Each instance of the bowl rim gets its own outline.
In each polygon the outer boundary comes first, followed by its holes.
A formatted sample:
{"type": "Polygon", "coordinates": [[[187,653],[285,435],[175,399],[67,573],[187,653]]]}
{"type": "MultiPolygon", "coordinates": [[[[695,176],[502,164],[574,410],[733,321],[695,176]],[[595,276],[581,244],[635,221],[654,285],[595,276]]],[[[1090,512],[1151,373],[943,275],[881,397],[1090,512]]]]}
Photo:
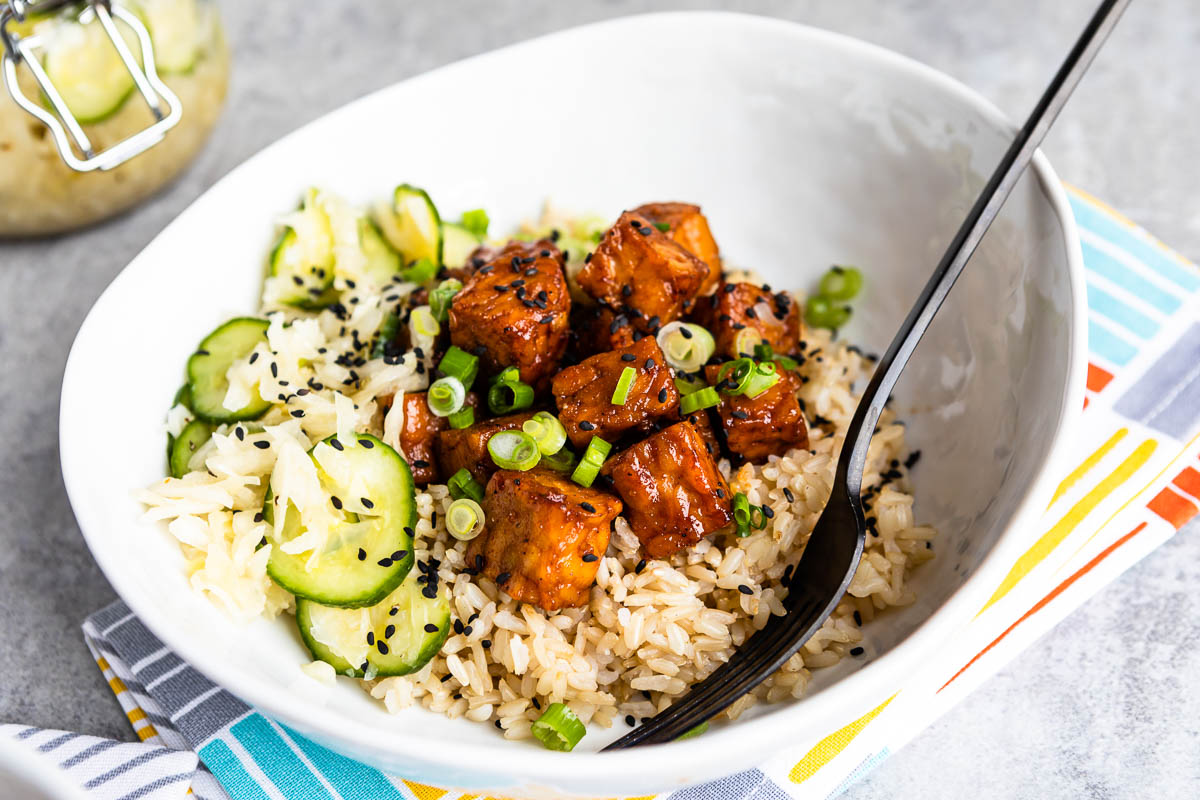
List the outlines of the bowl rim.
{"type": "MultiPolygon", "coordinates": [[[[1069,430],[1083,403],[1086,368],[1086,309],[1082,256],[1074,218],[1063,185],[1040,149],[1029,166],[1059,222],[1064,242],[1070,300],[1066,389],[1058,409],[1054,438],[1034,470],[1035,479],[1015,507],[1004,530],[972,575],[902,641],[826,690],[792,702],[772,713],[720,727],[686,741],[613,752],[578,752],[569,757],[532,747],[458,742],[453,748],[432,747],[419,733],[390,730],[385,741],[375,736],[371,726],[345,725],[345,718],[325,706],[295,703],[296,695],[287,686],[225,667],[221,660],[177,635],[166,614],[153,605],[129,606],[145,625],[184,661],[252,706],[301,729],[318,730],[328,740],[359,753],[371,753],[380,759],[419,751],[426,765],[486,774],[545,783],[599,781],[612,774],[655,775],[666,758],[674,762],[673,772],[688,764],[707,776],[714,758],[728,766],[727,775],[762,762],[778,748],[763,743],[793,741],[796,728],[829,733],[879,703],[915,671],[921,658],[973,617],[1027,541],[1013,534],[1040,519],[1055,483],[1052,468],[1064,460],[1069,430]]],[[[1018,127],[987,99],[945,73],[884,47],[842,34],[782,19],[728,11],[680,11],[631,15],[572,27],[475,55],[386,86],[333,110],[275,141],[239,164],[194,201],[193,205],[236,175],[277,144],[298,135],[329,117],[379,94],[537,42],[605,30],[614,35],[626,26],[700,24],[738,35],[762,33],[792,37],[800,46],[809,41],[862,58],[940,91],[969,108],[997,130],[1015,134],[1018,127]]],[[[66,491],[83,535],[98,564],[119,595],[126,597],[124,581],[101,541],[109,525],[86,501],[84,459],[66,457],[72,450],[69,396],[76,396],[80,342],[88,337],[99,313],[132,277],[128,266],[138,263],[141,253],[130,262],[95,302],[79,329],[67,359],[60,401],[60,458],[66,491]]],[[[179,224],[177,216],[154,239],[179,224]]]]}

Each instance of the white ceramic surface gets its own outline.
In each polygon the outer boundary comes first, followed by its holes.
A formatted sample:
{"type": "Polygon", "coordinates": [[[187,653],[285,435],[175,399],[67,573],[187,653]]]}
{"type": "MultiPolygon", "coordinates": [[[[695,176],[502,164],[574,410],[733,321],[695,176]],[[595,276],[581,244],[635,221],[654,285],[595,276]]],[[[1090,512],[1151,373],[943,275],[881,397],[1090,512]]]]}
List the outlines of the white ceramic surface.
{"type": "Polygon", "coordinates": [[[86,795],[80,787],[71,782],[53,760],[21,742],[0,735],[0,800],[86,800],[86,795]]]}
{"type": "Polygon", "coordinates": [[[649,200],[688,200],[703,205],[727,260],[755,268],[777,287],[807,287],[832,262],[859,264],[866,270],[868,286],[846,335],[870,350],[882,350],[1015,130],[991,105],[947,77],[897,55],[857,41],[783,22],[730,14],[688,13],[636,17],[574,29],[452,65],[368,96],[289,135],[233,171],[162,232],[113,283],[84,322],[68,361],[61,404],[61,462],[72,505],[96,559],[120,595],[167,644],[220,685],[328,746],[419,781],[540,796],[643,794],[747,768],[786,744],[822,736],[891,694],[927,652],[973,616],[1024,547],[1053,486],[1052,466],[1067,423],[1081,405],[1085,348],[1083,282],[1074,225],[1061,187],[1044,157],[1024,177],[918,351],[896,394],[896,408],[909,423],[909,444],[925,454],[915,472],[918,520],[938,526],[937,558],[914,573],[919,601],[866,627],[866,655],[819,672],[804,700],[763,708],[687,742],[610,754],[589,753],[622,731],[591,730],[577,752],[565,755],[503,740],[492,727],[415,711],[392,717],[348,681],[322,701],[300,700],[290,688],[306,655],[287,621],[235,626],[186,586],[179,549],[163,529],[143,523],[129,490],[162,477],[162,419],[195,342],[224,318],[254,309],[263,259],[273,236],[271,220],[312,183],[364,200],[382,196],[399,180],[426,186],[445,212],[483,205],[499,231],[536,212],[547,196],[563,207],[609,213],[649,200]]]}

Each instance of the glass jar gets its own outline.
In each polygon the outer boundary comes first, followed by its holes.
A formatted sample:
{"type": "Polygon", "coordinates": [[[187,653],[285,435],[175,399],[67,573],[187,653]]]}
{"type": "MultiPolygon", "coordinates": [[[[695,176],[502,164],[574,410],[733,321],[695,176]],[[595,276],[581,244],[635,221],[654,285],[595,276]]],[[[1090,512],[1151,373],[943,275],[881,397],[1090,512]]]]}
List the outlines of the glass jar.
{"type": "MultiPolygon", "coordinates": [[[[225,98],[229,69],[229,52],[213,0],[111,0],[137,17],[148,29],[158,76],[177,95],[183,114],[155,145],[108,171],[78,172],[65,162],[48,127],[18,105],[9,93],[0,88],[0,236],[28,236],[60,232],[94,223],[135,205],[170,181],[195,157],[218,117],[225,98]]],[[[40,43],[38,62],[98,153],[156,121],[109,36],[88,3],[68,3],[50,13],[29,13],[23,21],[9,23],[19,35],[35,35],[40,43]]],[[[47,109],[52,105],[40,90],[28,64],[16,62],[17,81],[26,98],[39,99],[47,109]]],[[[142,61],[137,37],[129,26],[117,21],[117,28],[137,61],[142,61]]]]}

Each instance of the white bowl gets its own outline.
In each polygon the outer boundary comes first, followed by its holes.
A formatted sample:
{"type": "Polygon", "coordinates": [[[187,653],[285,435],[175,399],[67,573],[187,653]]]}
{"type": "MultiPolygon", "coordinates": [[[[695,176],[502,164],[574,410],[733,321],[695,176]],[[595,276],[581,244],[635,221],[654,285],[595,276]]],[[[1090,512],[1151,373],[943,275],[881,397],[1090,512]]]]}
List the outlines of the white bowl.
{"type": "Polygon", "coordinates": [[[236,626],[188,588],[178,547],[163,529],[143,523],[130,491],[162,477],[162,418],[196,342],[225,317],[254,310],[274,219],[309,185],[326,186],[358,200],[382,197],[400,180],[423,185],[449,213],[483,205],[499,231],[537,212],[544,197],[568,208],[608,213],[652,199],[700,202],[728,259],[755,267],[775,286],[806,288],[833,262],[862,265],[868,284],[846,335],[871,350],[882,351],[1015,130],[988,102],[938,72],[870,45],[798,25],[729,13],[685,13],[635,17],[574,29],[455,64],[367,96],[281,140],[230,173],[162,232],[118,277],[86,318],[68,361],[61,405],[61,453],[66,484],[83,533],[103,571],[131,608],[176,652],[229,691],[336,750],[416,780],[509,794],[643,794],[748,768],[785,745],[828,733],[896,690],[903,676],[975,614],[1024,545],[1049,496],[1064,425],[1081,406],[1085,344],[1082,266],[1073,221],[1060,184],[1041,155],[1020,183],[913,359],[896,395],[913,446],[925,454],[915,473],[918,518],[939,527],[938,558],[915,571],[918,602],[866,627],[867,656],[818,673],[806,699],[768,707],[686,742],[602,755],[591,752],[620,732],[592,730],[576,753],[565,755],[503,740],[492,727],[415,710],[394,716],[347,681],[324,703],[302,699],[290,688],[306,655],[287,620],[236,626]]]}
{"type": "Polygon", "coordinates": [[[87,796],[81,787],[72,782],[54,760],[36,749],[4,735],[0,735],[0,800],[86,800],[87,796]]]}

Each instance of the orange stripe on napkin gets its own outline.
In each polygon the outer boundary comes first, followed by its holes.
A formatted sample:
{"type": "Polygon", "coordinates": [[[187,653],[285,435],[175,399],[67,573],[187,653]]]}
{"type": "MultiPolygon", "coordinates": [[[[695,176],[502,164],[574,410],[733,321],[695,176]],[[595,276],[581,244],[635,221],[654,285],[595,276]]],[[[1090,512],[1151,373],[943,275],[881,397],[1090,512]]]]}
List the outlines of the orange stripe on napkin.
{"type": "Polygon", "coordinates": [[[1193,498],[1200,500],[1200,472],[1191,467],[1185,467],[1176,477],[1172,482],[1174,485],[1193,498]]]}
{"type": "Polygon", "coordinates": [[[1198,513],[1197,506],[1168,487],[1164,487],[1148,504],[1149,509],[1169,523],[1178,530],[1198,513]]]}
{"type": "Polygon", "coordinates": [[[1089,362],[1088,366],[1086,383],[1087,389],[1093,392],[1100,392],[1110,383],[1114,376],[1109,372],[1089,362]]]}
{"type": "Polygon", "coordinates": [[[1041,609],[1126,542],[1146,527],[1146,523],[1142,522],[1129,532],[1110,545],[1050,592],[998,636],[949,679],[937,692],[940,693],[1020,624],[1041,609]]]}

